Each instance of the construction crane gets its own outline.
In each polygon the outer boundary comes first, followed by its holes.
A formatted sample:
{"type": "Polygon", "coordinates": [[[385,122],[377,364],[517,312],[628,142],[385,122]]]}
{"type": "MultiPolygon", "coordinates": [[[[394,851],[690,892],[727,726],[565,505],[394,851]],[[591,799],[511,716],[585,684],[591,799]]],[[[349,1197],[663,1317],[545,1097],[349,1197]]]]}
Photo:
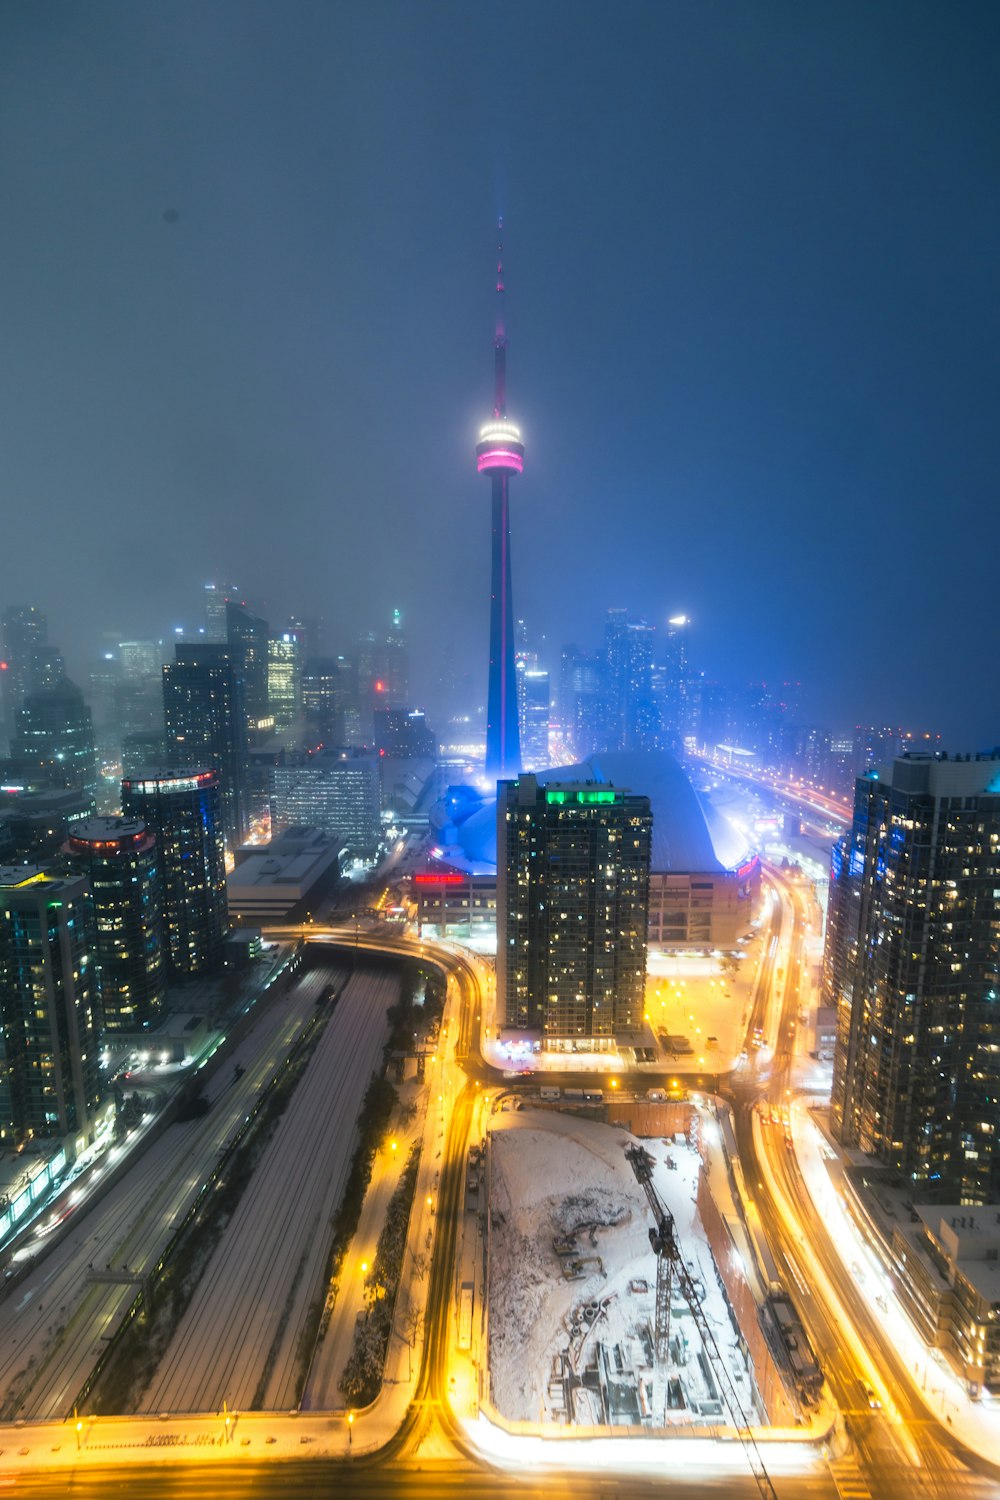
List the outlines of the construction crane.
{"type": "Polygon", "coordinates": [[[673,1285],[675,1280],[693,1317],[705,1350],[713,1366],[724,1402],[742,1444],[763,1500],[777,1500],[777,1495],[754,1438],[751,1424],[703,1310],[697,1287],[682,1258],[672,1215],[660,1198],[652,1178],[653,1157],[639,1144],[626,1147],[625,1155],[648,1201],[655,1227],[649,1230],[649,1239],[657,1258],[655,1309],[655,1360],[658,1368],[666,1367],[669,1359],[670,1308],[673,1285]]]}

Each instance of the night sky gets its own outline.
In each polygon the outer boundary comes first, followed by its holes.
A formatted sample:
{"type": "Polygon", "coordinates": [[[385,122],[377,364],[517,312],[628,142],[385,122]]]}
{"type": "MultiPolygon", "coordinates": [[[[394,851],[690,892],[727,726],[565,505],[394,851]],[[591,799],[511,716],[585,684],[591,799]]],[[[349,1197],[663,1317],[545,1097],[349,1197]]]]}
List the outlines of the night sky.
{"type": "Polygon", "coordinates": [[[510,414],[524,429],[528,459],[512,503],[515,606],[554,671],[561,643],[597,644],[608,605],[623,605],[659,624],[681,609],[695,617],[694,660],[716,679],[801,679],[805,713],[834,727],[869,719],[940,730],[955,751],[998,743],[997,445],[1000,260],[1000,7],[993,3],[709,3],[302,3],[3,1],[0,12],[0,604],[39,604],[81,678],[105,631],[130,639],[199,624],[203,582],[228,574],[275,624],[292,610],[325,615],[334,647],[404,609],[421,693],[428,694],[446,646],[485,694],[490,487],[474,471],[476,427],[490,415],[494,217],[506,216],[510,414]]]}

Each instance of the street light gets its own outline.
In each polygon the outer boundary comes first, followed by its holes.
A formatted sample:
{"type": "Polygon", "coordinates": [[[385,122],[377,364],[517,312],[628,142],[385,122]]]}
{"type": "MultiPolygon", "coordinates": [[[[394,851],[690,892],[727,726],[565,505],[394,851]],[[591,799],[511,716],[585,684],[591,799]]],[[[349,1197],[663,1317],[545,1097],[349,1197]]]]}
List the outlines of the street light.
{"type": "Polygon", "coordinates": [[[352,1445],[352,1441],[354,1418],[354,1412],[350,1411],[348,1414],[348,1427],[349,1449],[352,1445]]]}

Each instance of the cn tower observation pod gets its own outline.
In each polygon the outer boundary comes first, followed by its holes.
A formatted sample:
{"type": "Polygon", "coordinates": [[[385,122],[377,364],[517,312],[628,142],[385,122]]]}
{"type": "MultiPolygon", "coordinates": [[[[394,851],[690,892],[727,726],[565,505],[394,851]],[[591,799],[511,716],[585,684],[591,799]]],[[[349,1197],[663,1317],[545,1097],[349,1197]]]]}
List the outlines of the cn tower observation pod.
{"type": "Polygon", "coordinates": [[[477,472],[495,472],[522,473],[524,449],[519,428],[505,419],[495,419],[484,425],[480,430],[479,440],[476,446],[477,472]]]}

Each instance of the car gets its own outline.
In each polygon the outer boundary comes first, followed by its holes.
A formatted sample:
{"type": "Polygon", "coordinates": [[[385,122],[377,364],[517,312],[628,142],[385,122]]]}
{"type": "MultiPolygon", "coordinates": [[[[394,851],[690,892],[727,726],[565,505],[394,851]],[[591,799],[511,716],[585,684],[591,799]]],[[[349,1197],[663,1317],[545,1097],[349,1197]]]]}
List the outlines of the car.
{"type": "Polygon", "coordinates": [[[880,1410],[882,1406],[881,1400],[876,1395],[871,1387],[867,1383],[864,1387],[865,1394],[869,1408],[875,1410],[880,1410]]]}

